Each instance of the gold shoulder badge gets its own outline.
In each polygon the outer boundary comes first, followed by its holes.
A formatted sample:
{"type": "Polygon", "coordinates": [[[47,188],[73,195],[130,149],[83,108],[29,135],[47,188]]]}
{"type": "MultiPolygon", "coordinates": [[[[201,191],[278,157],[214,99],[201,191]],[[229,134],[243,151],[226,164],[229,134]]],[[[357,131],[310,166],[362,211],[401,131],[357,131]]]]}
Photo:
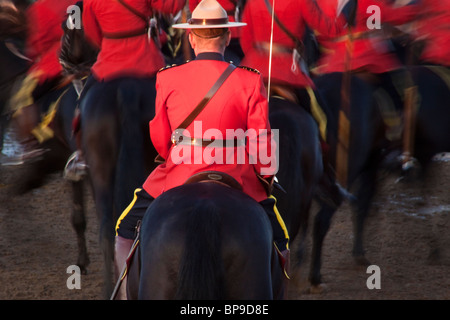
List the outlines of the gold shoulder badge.
{"type": "Polygon", "coordinates": [[[245,66],[238,66],[239,68],[249,71],[259,74],[261,73],[256,69],[245,66]]]}
{"type": "Polygon", "coordinates": [[[161,69],[158,70],[158,72],[161,72],[168,69],[178,66],[182,65],[186,63],[190,62],[190,60],[187,60],[186,62],[179,65],[177,64],[166,65],[166,66],[161,68],[161,69]]]}
{"type": "Polygon", "coordinates": [[[171,64],[173,65],[167,65],[158,70],[158,72],[162,72],[163,71],[171,68],[177,66],[176,64],[171,64]]]}

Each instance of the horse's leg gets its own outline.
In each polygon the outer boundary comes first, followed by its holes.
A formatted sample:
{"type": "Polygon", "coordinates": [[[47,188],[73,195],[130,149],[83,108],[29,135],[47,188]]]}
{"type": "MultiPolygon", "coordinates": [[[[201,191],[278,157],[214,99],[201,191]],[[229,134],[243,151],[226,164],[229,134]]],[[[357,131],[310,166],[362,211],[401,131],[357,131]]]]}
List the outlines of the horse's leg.
{"type": "Polygon", "coordinates": [[[327,233],[331,225],[331,221],[333,216],[337,209],[337,207],[328,205],[327,203],[321,203],[321,208],[315,217],[313,225],[313,239],[311,257],[311,265],[310,269],[309,280],[311,284],[310,293],[321,293],[325,288],[322,282],[321,275],[322,253],[322,249],[324,240],[327,233]]]}
{"type": "Polygon", "coordinates": [[[113,135],[114,119],[104,114],[104,118],[89,125],[84,123],[86,129],[83,135],[85,150],[86,162],[89,168],[89,174],[91,179],[95,201],[97,216],[100,226],[99,239],[104,258],[104,281],[105,297],[109,298],[113,289],[113,276],[114,242],[114,191],[114,176],[117,153],[117,143],[113,135]]]}
{"type": "Polygon", "coordinates": [[[84,196],[83,181],[71,182],[72,187],[73,197],[73,209],[72,213],[71,218],[72,225],[75,230],[77,236],[78,250],[78,257],[77,264],[80,268],[83,275],[87,273],[87,267],[90,262],[87,250],[85,233],[86,229],[86,223],[84,201],[84,196]]]}
{"type": "MultiPolygon", "coordinates": [[[[301,216],[301,220],[297,237],[299,237],[298,243],[298,247],[295,254],[296,262],[296,266],[302,265],[305,255],[306,248],[305,247],[306,243],[306,239],[308,232],[308,221],[309,219],[312,201],[306,199],[305,203],[306,202],[302,209],[299,210],[299,216],[301,216]]],[[[295,239],[290,239],[291,243],[295,239]]]]}
{"type": "Polygon", "coordinates": [[[356,201],[356,210],[354,214],[353,228],[354,238],[352,254],[357,264],[365,266],[370,264],[368,260],[365,258],[364,239],[363,241],[365,223],[369,214],[372,200],[376,190],[376,166],[372,165],[369,165],[367,170],[361,171],[360,180],[360,186],[358,189],[356,201]]]}
{"type": "Polygon", "coordinates": [[[112,190],[96,192],[96,202],[95,200],[100,225],[99,242],[102,250],[104,261],[104,297],[109,299],[112,293],[113,289],[114,274],[113,272],[114,250],[114,224],[112,216],[113,206],[113,201],[112,190]]]}

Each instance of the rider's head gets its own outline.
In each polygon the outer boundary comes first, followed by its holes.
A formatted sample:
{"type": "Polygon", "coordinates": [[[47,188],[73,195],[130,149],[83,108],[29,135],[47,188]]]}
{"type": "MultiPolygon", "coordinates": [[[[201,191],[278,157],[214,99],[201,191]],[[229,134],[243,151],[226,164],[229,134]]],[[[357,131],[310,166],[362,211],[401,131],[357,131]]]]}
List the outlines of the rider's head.
{"type": "Polygon", "coordinates": [[[202,0],[192,13],[192,16],[187,23],[173,25],[174,28],[179,28],[192,30],[189,34],[189,41],[196,55],[202,52],[218,52],[223,54],[231,39],[231,35],[229,28],[234,27],[238,27],[246,25],[245,23],[232,22],[228,21],[228,17],[227,13],[219,3],[215,0],[202,0]]]}

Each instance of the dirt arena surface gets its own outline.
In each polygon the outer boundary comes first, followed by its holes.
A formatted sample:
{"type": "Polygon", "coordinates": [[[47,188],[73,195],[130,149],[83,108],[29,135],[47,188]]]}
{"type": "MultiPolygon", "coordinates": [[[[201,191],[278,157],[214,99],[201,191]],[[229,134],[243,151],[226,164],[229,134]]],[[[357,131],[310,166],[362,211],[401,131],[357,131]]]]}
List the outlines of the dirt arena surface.
{"type": "MultiPolygon", "coordinates": [[[[330,231],[325,240],[322,274],[327,287],[323,294],[309,294],[305,281],[309,266],[309,261],[299,270],[297,277],[291,282],[289,299],[297,300],[450,300],[450,161],[434,162],[432,174],[436,179],[424,195],[416,186],[396,182],[396,175],[383,175],[380,179],[381,188],[376,198],[375,206],[367,222],[366,241],[367,257],[373,265],[379,266],[381,274],[381,289],[368,289],[366,283],[369,276],[365,267],[356,267],[351,257],[352,235],[351,210],[348,204],[344,204],[335,215],[330,231]],[[439,258],[432,260],[428,259],[430,252],[439,252],[439,258]]],[[[26,194],[16,195],[12,193],[12,187],[20,169],[16,167],[0,167],[0,274],[0,300],[102,300],[101,254],[98,244],[97,229],[98,225],[90,192],[86,187],[88,218],[87,239],[91,263],[87,275],[81,275],[81,289],[68,289],[66,284],[71,273],[67,273],[67,269],[76,262],[77,249],[75,233],[70,225],[71,199],[70,188],[60,174],[51,175],[45,185],[26,194]]]]}

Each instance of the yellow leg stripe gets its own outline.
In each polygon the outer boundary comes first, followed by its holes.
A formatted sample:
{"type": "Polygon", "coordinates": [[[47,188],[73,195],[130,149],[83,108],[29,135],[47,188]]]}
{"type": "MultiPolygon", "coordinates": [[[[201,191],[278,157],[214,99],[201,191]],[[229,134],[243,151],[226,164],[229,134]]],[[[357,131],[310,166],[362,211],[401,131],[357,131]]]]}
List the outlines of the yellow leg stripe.
{"type": "Polygon", "coordinates": [[[33,72],[28,75],[25,78],[22,82],[21,86],[17,92],[11,97],[10,102],[10,109],[14,112],[13,117],[20,113],[21,109],[34,103],[34,99],[32,95],[33,92],[38,85],[39,81],[39,77],[40,73],[36,72],[33,72]]]}
{"type": "Polygon", "coordinates": [[[326,140],[327,117],[319,104],[317,100],[314,92],[312,88],[310,87],[306,87],[307,92],[310,98],[310,104],[311,112],[313,117],[317,122],[319,126],[319,128],[320,134],[324,142],[326,140]]]}
{"type": "Polygon", "coordinates": [[[53,138],[54,134],[53,130],[49,126],[53,120],[55,116],[61,100],[66,93],[67,93],[68,89],[66,89],[59,97],[56,101],[51,104],[47,113],[39,124],[33,129],[31,133],[35,136],[37,140],[41,143],[52,138],[53,138]]]}
{"type": "Polygon", "coordinates": [[[288,241],[287,245],[287,249],[289,249],[289,236],[286,225],[285,225],[284,221],[279,212],[276,205],[277,199],[272,195],[268,198],[272,198],[275,200],[274,209],[275,215],[276,213],[277,220],[282,228],[285,235],[285,237],[288,241]]]}
{"type": "Polygon", "coordinates": [[[116,231],[116,235],[117,237],[118,233],[119,226],[121,222],[127,215],[131,209],[134,205],[137,199],[137,192],[141,191],[142,190],[141,188],[137,188],[134,192],[134,194],[133,199],[129,205],[122,213],[117,221],[115,231],[116,231]]]}

